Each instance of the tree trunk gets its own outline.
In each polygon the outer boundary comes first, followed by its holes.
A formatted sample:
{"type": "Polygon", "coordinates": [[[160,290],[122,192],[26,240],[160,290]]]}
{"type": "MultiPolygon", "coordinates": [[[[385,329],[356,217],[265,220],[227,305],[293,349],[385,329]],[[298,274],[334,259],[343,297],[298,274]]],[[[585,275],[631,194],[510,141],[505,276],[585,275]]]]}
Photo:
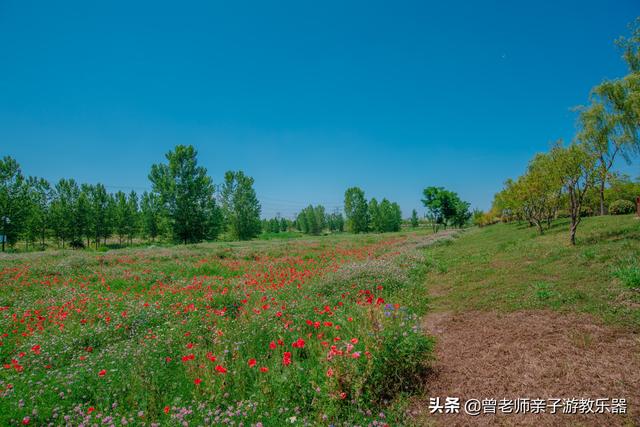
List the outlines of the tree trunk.
{"type": "Polygon", "coordinates": [[[605,184],[604,180],[603,180],[600,185],[599,193],[600,201],[600,215],[603,216],[606,214],[605,209],[605,203],[604,196],[605,184]]]}
{"type": "Polygon", "coordinates": [[[570,235],[570,241],[571,245],[575,246],[576,244],[576,237],[575,239],[577,228],[577,219],[572,216],[571,220],[570,235]]]}

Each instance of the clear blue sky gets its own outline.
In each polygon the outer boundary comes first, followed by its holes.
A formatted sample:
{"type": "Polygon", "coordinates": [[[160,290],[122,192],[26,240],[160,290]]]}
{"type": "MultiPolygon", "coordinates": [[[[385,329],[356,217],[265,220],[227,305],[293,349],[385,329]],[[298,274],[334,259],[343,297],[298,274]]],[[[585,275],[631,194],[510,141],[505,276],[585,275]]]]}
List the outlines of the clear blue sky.
{"type": "Polygon", "coordinates": [[[638,0],[598,1],[537,1],[435,2],[373,1],[271,2],[53,1],[1,0],[0,5],[0,155],[11,155],[21,163],[25,174],[42,176],[54,182],[61,177],[108,185],[112,189],[148,189],[148,169],[176,144],[192,144],[199,150],[200,160],[218,184],[227,169],[241,169],[254,177],[265,215],[292,214],[308,203],[323,203],[330,209],[341,205],[345,188],[360,185],[369,197],[387,197],[400,203],[405,216],[420,205],[421,190],[428,185],[447,186],[478,207],[486,209],[506,178],[520,175],[530,157],[558,138],[571,139],[575,129],[573,106],[586,102],[590,88],[604,79],[623,75],[626,69],[613,42],[640,12],[638,0]]]}

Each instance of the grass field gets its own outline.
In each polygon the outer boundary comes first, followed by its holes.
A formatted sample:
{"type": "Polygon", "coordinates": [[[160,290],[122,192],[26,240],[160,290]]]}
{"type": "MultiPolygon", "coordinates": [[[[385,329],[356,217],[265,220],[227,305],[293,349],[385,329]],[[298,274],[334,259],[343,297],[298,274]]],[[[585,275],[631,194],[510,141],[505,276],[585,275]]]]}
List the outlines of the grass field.
{"type": "Polygon", "coordinates": [[[346,235],[309,239],[282,240],[122,250],[100,253],[67,251],[6,255],[0,262],[0,359],[5,368],[0,370],[0,425],[93,424],[232,425],[332,424],[398,424],[403,416],[404,396],[414,391],[428,367],[433,342],[418,330],[418,316],[425,313],[426,293],[422,285],[420,243],[433,238],[428,233],[352,236],[346,235]]]}
{"type": "Polygon", "coordinates": [[[535,310],[589,314],[609,325],[636,333],[640,331],[640,300],[638,287],[640,222],[631,216],[586,218],[579,232],[579,246],[568,246],[566,221],[559,221],[543,237],[524,225],[502,224],[433,236],[428,229],[380,235],[336,235],[313,238],[277,238],[247,242],[125,249],[106,252],[60,251],[4,255],[0,266],[0,425],[285,425],[399,425],[424,422],[410,414],[413,397],[422,395],[434,362],[434,341],[422,328],[424,317],[436,313],[517,312],[535,310]]]}
{"type": "Polygon", "coordinates": [[[568,220],[557,220],[551,229],[542,236],[524,224],[502,224],[468,231],[454,243],[435,247],[427,251],[427,263],[430,269],[427,281],[433,295],[431,309],[460,311],[475,310],[512,311],[526,309],[549,309],[570,312],[583,312],[592,314],[610,323],[640,331],[640,256],[640,221],[632,215],[613,217],[609,216],[584,218],[578,233],[579,244],[576,248],[568,245],[568,220]]]}

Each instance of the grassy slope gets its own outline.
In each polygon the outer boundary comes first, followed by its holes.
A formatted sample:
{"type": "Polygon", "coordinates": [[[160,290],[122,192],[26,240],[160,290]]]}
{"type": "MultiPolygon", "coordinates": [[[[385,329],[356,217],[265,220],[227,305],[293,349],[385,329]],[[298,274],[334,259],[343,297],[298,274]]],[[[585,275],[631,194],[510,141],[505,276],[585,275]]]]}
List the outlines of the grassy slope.
{"type": "Polygon", "coordinates": [[[578,245],[572,248],[568,243],[568,220],[560,220],[541,236],[524,224],[500,224],[480,229],[473,229],[460,236],[455,243],[442,244],[427,250],[429,272],[427,282],[432,295],[432,310],[466,311],[475,309],[509,311],[524,309],[543,309],[564,310],[591,313],[610,323],[640,330],[640,293],[624,286],[614,273],[617,269],[631,266],[636,269],[640,263],[640,221],[631,216],[585,218],[578,231],[578,245]]]}

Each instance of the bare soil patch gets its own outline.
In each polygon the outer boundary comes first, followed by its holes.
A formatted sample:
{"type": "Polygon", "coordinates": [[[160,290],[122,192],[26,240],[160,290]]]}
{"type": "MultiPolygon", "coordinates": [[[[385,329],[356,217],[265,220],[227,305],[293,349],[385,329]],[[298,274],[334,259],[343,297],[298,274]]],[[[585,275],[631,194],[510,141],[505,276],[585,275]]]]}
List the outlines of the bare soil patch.
{"type": "Polygon", "coordinates": [[[456,314],[436,312],[426,317],[424,326],[427,332],[437,338],[435,370],[427,382],[425,396],[412,404],[413,420],[419,425],[599,425],[640,425],[640,335],[607,326],[591,316],[544,311],[523,311],[508,313],[480,312],[474,311],[456,314]],[[508,414],[471,416],[465,415],[429,415],[428,398],[438,396],[444,399],[448,396],[466,399],[567,398],[627,398],[627,415],[601,414],[576,415],[528,414],[508,414]]]}

